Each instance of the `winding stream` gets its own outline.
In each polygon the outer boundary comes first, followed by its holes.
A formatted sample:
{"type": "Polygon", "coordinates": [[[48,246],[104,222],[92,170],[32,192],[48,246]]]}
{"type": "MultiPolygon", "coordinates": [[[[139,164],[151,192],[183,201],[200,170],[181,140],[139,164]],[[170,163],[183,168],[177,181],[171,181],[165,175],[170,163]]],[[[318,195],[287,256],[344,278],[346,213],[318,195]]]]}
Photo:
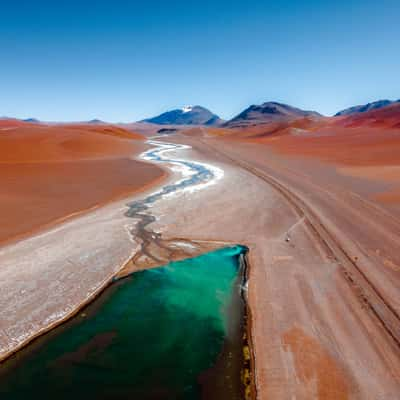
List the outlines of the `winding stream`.
{"type": "MultiPolygon", "coordinates": [[[[227,247],[193,258],[170,263],[162,267],[136,272],[114,282],[94,301],[71,320],[40,338],[12,357],[0,367],[0,397],[15,400],[38,398],[115,400],[122,399],[243,399],[244,387],[242,383],[244,360],[242,352],[245,308],[243,286],[246,273],[243,257],[247,249],[240,245],[227,247]]],[[[142,239],[142,252],[152,256],[147,250],[149,243],[162,245],[162,239],[147,227],[154,219],[149,210],[152,204],[164,197],[186,190],[197,190],[216,181],[224,175],[220,169],[206,164],[166,157],[165,153],[188,148],[187,146],[154,142],[149,142],[158,147],[143,154],[144,159],[171,165],[184,176],[176,182],[168,184],[141,200],[131,202],[125,215],[140,220],[132,234],[142,239]]]]}
{"type": "Polygon", "coordinates": [[[169,242],[163,239],[159,233],[153,231],[149,225],[156,220],[151,212],[151,208],[155,203],[163,198],[186,192],[192,192],[203,189],[208,186],[213,184],[223,177],[224,173],[221,169],[212,165],[204,163],[186,160],[171,156],[167,156],[168,153],[190,149],[190,146],[179,144],[168,143],[151,140],[147,143],[156,147],[144,152],[141,156],[142,159],[154,163],[167,164],[169,168],[175,173],[182,176],[175,182],[165,185],[160,189],[139,200],[136,200],[127,204],[128,209],[125,214],[126,216],[137,220],[137,222],[132,228],[130,232],[133,240],[140,243],[141,248],[134,257],[132,261],[136,269],[143,269],[148,267],[161,265],[169,261],[178,258],[173,255],[180,252],[180,259],[185,252],[183,246],[193,246],[188,242],[182,242],[177,246],[176,242],[171,246],[169,242]],[[167,254],[167,257],[160,256],[160,254],[167,254]]]}
{"type": "Polygon", "coordinates": [[[128,203],[129,210],[125,214],[130,217],[135,216],[136,209],[142,211],[147,208],[152,204],[164,197],[179,192],[189,191],[192,192],[204,188],[222,178],[224,174],[223,170],[217,167],[204,163],[184,160],[177,158],[168,157],[164,154],[174,151],[190,149],[190,146],[179,144],[167,143],[153,140],[149,140],[148,143],[157,147],[147,151],[141,155],[141,159],[155,163],[166,163],[170,165],[172,170],[182,174],[183,178],[174,183],[169,184],[164,186],[159,190],[151,194],[144,199],[128,203]]]}

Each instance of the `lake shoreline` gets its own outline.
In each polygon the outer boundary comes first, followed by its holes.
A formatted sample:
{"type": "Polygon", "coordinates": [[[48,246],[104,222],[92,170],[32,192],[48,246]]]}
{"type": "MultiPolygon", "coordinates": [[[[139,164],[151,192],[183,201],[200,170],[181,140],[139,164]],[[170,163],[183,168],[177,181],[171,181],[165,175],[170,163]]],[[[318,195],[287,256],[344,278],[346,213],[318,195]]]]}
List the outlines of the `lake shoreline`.
{"type": "MultiPolygon", "coordinates": [[[[32,349],[27,348],[25,353],[20,354],[22,358],[18,359],[18,354],[15,359],[10,359],[11,364],[6,364],[4,366],[11,365],[10,369],[12,374],[13,362],[17,363],[14,368],[20,368],[19,362],[22,365],[28,360],[40,353],[47,346],[50,339],[50,343],[61,334],[66,333],[77,324],[86,323],[87,318],[93,318],[103,305],[111,301],[111,297],[121,285],[130,284],[132,278],[136,279],[149,271],[153,271],[158,274],[157,270],[161,271],[165,269],[165,266],[160,268],[143,271],[139,271],[128,276],[127,277],[115,280],[109,286],[109,287],[103,290],[98,297],[84,308],[80,310],[80,316],[76,315],[75,318],[70,318],[64,325],[64,327],[60,326],[58,330],[54,329],[54,336],[51,336],[51,332],[49,333],[49,337],[42,336],[41,341],[39,340],[36,346],[32,343],[32,349]],[[101,302],[96,304],[96,301],[100,301],[101,302]]],[[[202,258],[219,254],[223,255],[224,254],[234,254],[232,252],[236,247],[240,252],[236,257],[238,266],[235,273],[236,276],[235,281],[236,282],[232,287],[232,300],[237,299],[231,304],[234,308],[230,311],[226,310],[229,315],[232,311],[234,313],[229,318],[227,314],[224,318],[227,318],[230,327],[227,332],[228,335],[231,339],[227,342],[231,343],[230,346],[236,341],[232,342],[231,341],[232,337],[230,331],[232,329],[237,332],[236,336],[240,343],[242,338],[246,336],[244,333],[246,328],[244,317],[246,304],[244,295],[245,281],[247,274],[246,264],[243,262],[244,256],[247,252],[247,248],[239,245],[227,247],[201,255],[202,258]]],[[[243,374],[243,363],[238,360],[243,357],[241,345],[236,348],[236,362],[239,362],[238,367],[236,370],[238,372],[236,378],[232,377],[231,379],[234,379],[234,383],[237,387],[242,386],[240,379],[240,374],[243,374]]],[[[184,262],[191,262],[199,257],[195,257],[194,259],[190,259],[176,263],[171,263],[171,265],[181,265],[180,268],[186,274],[191,274],[190,270],[186,270],[186,266],[183,265],[184,262]]],[[[218,269],[214,271],[217,273],[215,279],[219,280],[220,273],[218,269]]],[[[229,365],[229,356],[223,363],[223,365],[229,365]]],[[[226,373],[221,373],[220,375],[224,383],[226,373]]],[[[224,389],[221,386],[221,382],[218,382],[217,388],[219,384],[219,390],[224,389]]],[[[198,285],[196,278],[193,282],[194,285],[198,285]]],[[[214,277],[209,275],[208,279],[214,279],[214,277]]],[[[209,269],[214,264],[209,264],[208,269],[209,269]]],[[[216,293],[212,288],[210,293],[216,293]]],[[[228,398],[236,398],[236,394],[235,397],[225,397],[228,398]]],[[[213,387],[212,383],[209,389],[213,387]]],[[[218,267],[218,262],[216,265],[214,266],[218,267]]],[[[224,356],[228,356],[226,352],[224,356]]],[[[146,312],[144,316],[146,319],[146,312]]],[[[206,382],[203,383],[207,385],[206,382]]]]}

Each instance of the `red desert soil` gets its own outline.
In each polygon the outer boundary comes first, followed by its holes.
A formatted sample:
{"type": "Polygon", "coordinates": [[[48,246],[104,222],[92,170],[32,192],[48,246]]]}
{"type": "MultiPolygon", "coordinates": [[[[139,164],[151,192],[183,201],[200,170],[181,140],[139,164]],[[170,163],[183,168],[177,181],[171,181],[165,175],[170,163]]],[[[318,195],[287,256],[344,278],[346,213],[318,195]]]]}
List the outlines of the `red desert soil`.
{"type": "MultiPolygon", "coordinates": [[[[351,398],[391,399],[398,398],[400,325],[399,279],[400,265],[400,129],[396,126],[400,120],[400,108],[387,110],[342,118],[310,118],[293,121],[283,121],[237,129],[207,129],[208,135],[203,135],[200,141],[231,162],[258,177],[280,193],[298,215],[299,223],[288,230],[287,252],[293,251],[293,258],[289,259],[287,254],[272,254],[272,263],[255,260],[258,247],[250,251],[253,278],[249,287],[249,304],[253,311],[252,320],[257,382],[260,398],[342,399],[351,398]],[[315,248],[299,241],[308,239],[306,234],[295,237],[303,227],[315,244],[315,248]],[[320,261],[314,252],[324,254],[325,262],[320,261]],[[274,260],[282,263],[277,269],[274,260]],[[290,284],[293,276],[296,284],[290,284]]],[[[268,225],[265,229],[265,236],[274,228],[268,225]]],[[[249,203],[251,197],[243,195],[249,203]]],[[[258,216],[251,221],[256,224],[258,216]]]]}
{"type": "Polygon", "coordinates": [[[368,197],[384,205],[395,207],[400,205],[400,103],[381,109],[359,114],[344,117],[328,118],[303,118],[293,121],[284,121],[238,129],[210,129],[210,133],[231,142],[251,143],[261,145],[277,154],[287,157],[322,162],[334,167],[338,176],[357,178],[368,181],[363,189],[368,188],[368,197]]]}
{"type": "Polygon", "coordinates": [[[286,349],[290,351],[294,356],[294,363],[296,371],[296,375],[299,381],[299,385],[303,387],[305,394],[309,399],[314,398],[328,400],[345,400],[349,398],[347,383],[346,378],[346,373],[340,369],[335,361],[329,354],[316,340],[306,335],[300,327],[293,327],[283,335],[283,342],[286,349]],[[312,387],[314,382],[317,390],[306,392],[308,388],[312,387]]]}
{"type": "Polygon", "coordinates": [[[0,242],[4,243],[60,220],[137,191],[162,178],[166,174],[158,167],[130,159],[145,149],[142,136],[114,126],[102,125],[91,126],[82,124],[49,126],[25,123],[13,120],[1,120],[0,125],[0,182],[2,189],[0,195],[0,219],[2,223],[0,227],[0,242]]]}

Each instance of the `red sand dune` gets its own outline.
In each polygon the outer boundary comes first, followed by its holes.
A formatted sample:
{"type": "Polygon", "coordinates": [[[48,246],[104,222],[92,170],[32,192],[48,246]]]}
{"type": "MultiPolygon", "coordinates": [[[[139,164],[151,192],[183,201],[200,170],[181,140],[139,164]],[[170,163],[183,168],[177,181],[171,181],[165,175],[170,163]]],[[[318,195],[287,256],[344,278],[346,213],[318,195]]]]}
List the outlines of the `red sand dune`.
{"type": "Polygon", "coordinates": [[[208,133],[217,136],[222,136],[230,140],[251,142],[268,145],[281,152],[287,154],[315,157],[321,160],[350,165],[396,165],[400,163],[400,130],[397,126],[400,122],[400,103],[391,106],[361,114],[344,117],[326,118],[303,118],[293,121],[283,121],[243,128],[233,129],[219,128],[207,129],[208,133]]]}
{"type": "Polygon", "coordinates": [[[381,203],[400,206],[400,104],[397,103],[380,109],[343,117],[301,118],[294,121],[287,120],[243,128],[232,129],[222,128],[207,129],[208,133],[236,142],[256,143],[283,155],[300,158],[306,157],[309,161],[315,160],[322,161],[334,166],[339,175],[354,177],[367,180],[371,198],[381,203]],[[382,185],[386,185],[386,189],[382,191],[382,185]]]}
{"type": "Polygon", "coordinates": [[[278,140],[276,133],[274,136],[252,137],[250,140],[268,144],[281,152],[289,154],[315,157],[326,161],[335,162],[352,165],[379,165],[396,164],[400,161],[398,156],[400,148],[400,130],[385,129],[372,127],[352,128],[334,127],[328,126],[302,132],[291,131],[282,133],[278,140]]]}
{"type": "Polygon", "coordinates": [[[140,189],[164,176],[164,172],[157,167],[130,159],[145,149],[141,135],[132,133],[118,127],[103,125],[92,126],[81,124],[49,126],[27,123],[11,120],[1,120],[0,125],[0,182],[2,189],[0,196],[0,219],[2,223],[0,227],[0,242],[5,242],[49,224],[77,213],[94,207],[114,199],[123,197],[140,189]]]}

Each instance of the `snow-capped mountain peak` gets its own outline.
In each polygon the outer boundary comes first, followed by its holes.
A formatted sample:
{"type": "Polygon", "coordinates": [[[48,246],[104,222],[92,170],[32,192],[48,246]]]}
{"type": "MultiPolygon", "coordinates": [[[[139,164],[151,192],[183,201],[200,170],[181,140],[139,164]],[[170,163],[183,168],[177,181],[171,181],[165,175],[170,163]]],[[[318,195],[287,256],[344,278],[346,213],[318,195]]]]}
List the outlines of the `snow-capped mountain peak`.
{"type": "Polygon", "coordinates": [[[193,110],[193,106],[185,106],[182,108],[182,112],[184,113],[191,112],[193,110]]]}

